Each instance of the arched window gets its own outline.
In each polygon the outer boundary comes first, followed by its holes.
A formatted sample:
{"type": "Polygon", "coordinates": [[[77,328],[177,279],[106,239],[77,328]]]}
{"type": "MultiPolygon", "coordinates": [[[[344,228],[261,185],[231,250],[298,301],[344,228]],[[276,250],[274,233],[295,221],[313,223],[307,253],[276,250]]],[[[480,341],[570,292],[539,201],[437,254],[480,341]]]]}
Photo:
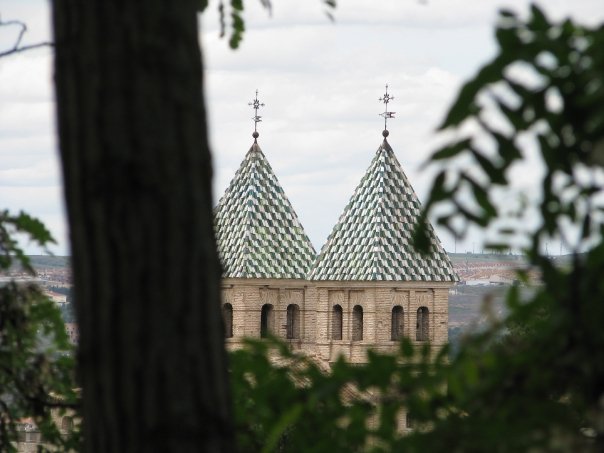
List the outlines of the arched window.
{"type": "Polygon", "coordinates": [[[290,304],[287,308],[287,326],[286,339],[296,339],[300,338],[300,321],[299,306],[296,304],[290,304]]]}
{"type": "Polygon", "coordinates": [[[41,441],[41,433],[38,431],[29,431],[31,432],[26,432],[25,442],[27,442],[36,443],[41,441]]]}
{"type": "Polygon", "coordinates": [[[355,305],[353,308],[352,331],[352,341],[359,341],[363,340],[363,308],[359,305],[355,305]]]}
{"type": "Polygon", "coordinates": [[[409,429],[414,429],[415,427],[415,422],[411,414],[409,413],[407,413],[405,418],[406,422],[406,428],[409,429]]]}
{"type": "Polygon", "coordinates": [[[61,430],[64,431],[69,431],[73,430],[73,422],[72,418],[68,416],[64,416],[61,421],[61,430]]]}
{"type": "Polygon", "coordinates": [[[332,321],[332,340],[342,340],[343,312],[342,307],[337,304],[333,306],[332,321]]]}
{"type": "Polygon", "coordinates": [[[391,327],[391,340],[396,341],[400,340],[403,336],[404,320],[404,312],[402,306],[398,305],[392,308],[391,327]]]}
{"type": "Polygon", "coordinates": [[[272,304],[266,304],[262,306],[261,312],[260,333],[260,337],[264,338],[268,336],[268,334],[272,332],[274,327],[274,313],[272,304]]]}
{"type": "Polygon", "coordinates": [[[233,306],[229,303],[224,303],[223,306],[223,316],[224,330],[225,338],[233,338],[233,306]]]}
{"type": "Polygon", "coordinates": [[[416,341],[429,341],[429,311],[427,307],[420,307],[417,311],[416,336],[416,341]]]}

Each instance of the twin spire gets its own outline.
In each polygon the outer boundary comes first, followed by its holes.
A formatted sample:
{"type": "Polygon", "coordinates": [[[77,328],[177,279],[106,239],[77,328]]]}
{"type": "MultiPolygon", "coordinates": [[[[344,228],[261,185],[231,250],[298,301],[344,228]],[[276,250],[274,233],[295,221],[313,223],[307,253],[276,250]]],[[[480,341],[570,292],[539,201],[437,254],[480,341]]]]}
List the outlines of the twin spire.
{"type": "MultiPolygon", "coordinates": [[[[385,137],[389,136],[389,131],[387,129],[387,120],[391,118],[393,119],[396,112],[388,111],[388,103],[396,99],[388,93],[388,84],[385,85],[385,94],[377,100],[383,102],[385,106],[385,111],[378,115],[384,117],[384,130],[381,134],[385,137]]],[[[258,111],[260,108],[265,106],[265,104],[260,102],[258,98],[258,89],[256,89],[255,95],[255,99],[248,103],[254,110],[254,116],[251,118],[254,122],[254,131],[252,135],[256,143],[259,136],[257,129],[257,123],[261,122],[262,120],[260,115],[258,115],[258,111]]]]}
{"type": "Polygon", "coordinates": [[[251,105],[255,112],[254,117],[252,118],[254,122],[254,132],[252,135],[254,139],[255,143],[257,143],[257,138],[259,137],[259,133],[257,131],[257,123],[261,122],[261,116],[258,115],[258,111],[260,108],[265,106],[265,104],[260,102],[258,99],[258,89],[256,89],[256,95],[254,100],[248,103],[249,107],[251,105]]]}
{"type": "Polygon", "coordinates": [[[258,136],[257,125],[261,120],[258,110],[265,105],[258,100],[258,90],[254,100],[248,104],[254,109],[254,142],[214,211],[216,238],[223,271],[223,278],[268,278],[333,281],[457,281],[450,261],[433,229],[429,225],[430,251],[429,255],[420,255],[413,247],[412,232],[421,212],[421,204],[390,146],[385,139],[388,135],[387,122],[395,113],[388,110],[388,104],[395,98],[389,94],[386,84],[386,93],[378,100],[384,103],[386,109],[380,114],[384,119],[384,140],[319,254],[315,250],[265,156],[257,143],[258,136]]]}
{"type": "Polygon", "coordinates": [[[385,138],[389,135],[389,131],[387,129],[387,120],[390,118],[394,119],[395,112],[388,111],[388,103],[394,99],[394,97],[388,94],[388,84],[386,84],[385,89],[385,94],[381,98],[377,99],[385,104],[385,112],[378,114],[384,118],[384,130],[382,134],[385,138]]]}

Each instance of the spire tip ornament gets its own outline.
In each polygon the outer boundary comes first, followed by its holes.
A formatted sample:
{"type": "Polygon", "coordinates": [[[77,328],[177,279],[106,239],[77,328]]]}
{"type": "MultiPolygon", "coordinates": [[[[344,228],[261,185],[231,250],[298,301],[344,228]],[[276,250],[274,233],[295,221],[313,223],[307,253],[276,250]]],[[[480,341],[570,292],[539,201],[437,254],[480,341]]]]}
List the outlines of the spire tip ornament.
{"type": "Polygon", "coordinates": [[[386,89],[385,94],[381,98],[377,99],[385,104],[385,112],[378,114],[384,118],[384,130],[382,134],[385,139],[389,134],[387,127],[387,119],[391,118],[395,118],[394,116],[395,112],[388,111],[388,103],[394,100],[394,97],[388,94],[388,83],[385,87],[386,89]]]}
{"type": "Polygon", "coordinates": [[[258,111],[260,108],[265,106],[265,104],[260,102],[258,98],[258,89],[256,89],[256,94],[255,99],[247,104],[253,108],[255,112],[254,117],[252,117],[252,118],[254,122],[254,131],[252,135],[256,143],[257,138],[259,137],[259,133],[257,131],[257,123],[262,121],[260,116],[258,115],[258,111]]]}

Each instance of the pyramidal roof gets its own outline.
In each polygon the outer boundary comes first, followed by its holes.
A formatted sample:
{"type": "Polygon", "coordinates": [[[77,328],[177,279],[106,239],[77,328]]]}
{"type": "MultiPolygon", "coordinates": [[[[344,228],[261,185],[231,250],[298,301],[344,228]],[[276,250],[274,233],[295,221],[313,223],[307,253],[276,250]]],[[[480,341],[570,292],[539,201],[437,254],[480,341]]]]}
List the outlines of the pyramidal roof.
{"type": "Polygon", "coordinates": [[[223,269],[223,278],[270,278],[301,279],[305,278],[315,257],[316,253],[297,216],[260,147],[255,140],[214,211],[215,230],[219,254],[223,269]]]}
{"type": "Polygon", "coordinates": [[[430,240],[430,254],[422,255],[412,247],[412,235],[414,226],[420,214],[421,204],[385,137],[383,142],[320,253],[309,275],[311,280],[404,281],[454,281],[458,280],[450,261],[432,227],[427,227],[430,240]]]}

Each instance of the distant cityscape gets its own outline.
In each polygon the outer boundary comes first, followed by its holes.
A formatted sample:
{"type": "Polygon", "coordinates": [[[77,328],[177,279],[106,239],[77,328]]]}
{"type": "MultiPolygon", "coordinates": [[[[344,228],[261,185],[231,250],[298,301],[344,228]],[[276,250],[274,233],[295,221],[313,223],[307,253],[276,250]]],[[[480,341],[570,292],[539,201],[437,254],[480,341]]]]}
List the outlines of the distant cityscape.
{"type": "MultiPolygon", "coordinates": [[[[468,329],[476,327],[487,321],[488,316],[502,316],[505,312],[504,302],[505,288],[516,281],[515,270],[526,268],[531,282],[535,283],[539,281],[539,275],[527,268],[526,260],[519,255],[464,253],[449,254],[460,280],[459,284],[450,290],[449,301],[449,331],[452,342],[460,334],[468,329]]],[[[72,276],[69,258],[58,256],[30,256],[31,262],[37,272],[36,277],[32,277],[20,269],[14,269],[8,274],[0,275],[0,283],[13,279],[38,282],[42,287],[49,298],[54,301],[61,310],[66,326],[66,330],[72,342],[77,343],[78,333],[72,306],[72,276]]]]}
{"type": "MultiPolygon", "coordinates": [[[[505,292],[508,287],[517,282],[516,270],[525,269],[529,278],[529,282],[538,283],[539,275],[527,267],[526,259],[517,255],[479,254],[466,253],[449,255],[455,271],[459,277],[459,283],[449,290],[448,339],[450,346],[450,355],[456,355],[465,332],[481,328],[492,319],[502,317],[505,313],[505,292]]],[[[8,274],[0,274],[0,285],[13,279],[18,281],[39,283],[45,293],[59,308],[65,323],[65,329],[72,343],[77,344],[79,335],[73,309],[72,276],[69,257],[31,256],[31,263],[38,273],[34,278],[22,269],[12,269],[8,274]]],[[[19,451],[35,451],[26,449],[35,447],[41,441],[40,433],[31,419],[24,419],[19,435],[19,451]]],[[[62,430],[67,430],[72,417],[63,417],[60,425],[62,430]]],[[[521,290],[530,292],[530,286],[521,290]]]]}

